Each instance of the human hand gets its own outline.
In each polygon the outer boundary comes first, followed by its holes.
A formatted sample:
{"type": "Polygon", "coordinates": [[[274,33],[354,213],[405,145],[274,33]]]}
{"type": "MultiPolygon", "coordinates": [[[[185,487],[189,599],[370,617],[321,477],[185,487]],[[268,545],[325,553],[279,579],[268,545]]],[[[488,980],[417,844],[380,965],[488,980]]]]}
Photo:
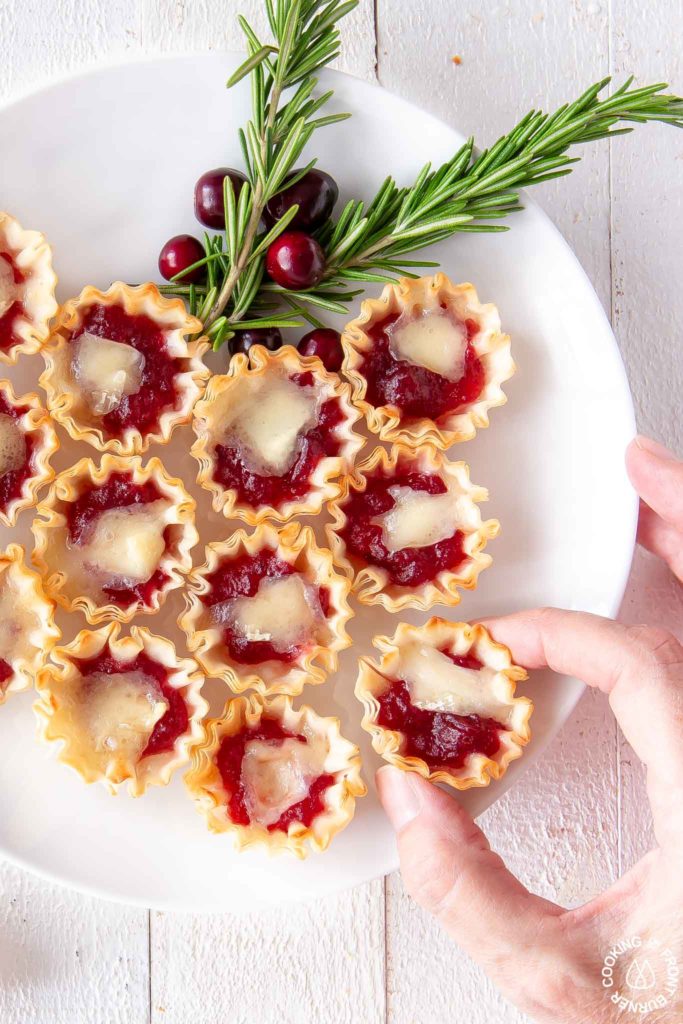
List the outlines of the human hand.
{"type": "MultiPolygon", "coordinates": [[[[411,896],[438,919],[450,935],[482,965],[509,998],[541,1024],[607,1024],[628,1019],[644,1019],[650,1024],[683,1023],[683,981],[677,973],[683,966],[683,650],[675,637],[658,628],[628,627],[589,614],[546,609],[516,614],[486,623],[495,639],[511,648],[515,661],[531,669],[548,666],[558,673],[574,675],[605,692],[629,743],[647,767],[648,794],[652,808],[657,846],[610,889],[580,908],[567,910],[528,892],[490,848],[485,836],[455,799],[416,775],[385,765],[376,775],[380,796],[397,834],[403,879],[411,896]],[[610,986],[603,985],[603,963],[617,942],[638,937],[649,950],[616,956],[610,986]],[[655,985],[639,992],[623,985],[637,954],[653,968],[655,985]],[[616,992],[637,1002],[663,1002],[641,1018],[611,1000],[616,992]]],[[[638,438],[626,453],[629,473],[642,498],[639,541],[665,559],[679,578],[683,578],[683,466],[653,442],[638,438]]]]}

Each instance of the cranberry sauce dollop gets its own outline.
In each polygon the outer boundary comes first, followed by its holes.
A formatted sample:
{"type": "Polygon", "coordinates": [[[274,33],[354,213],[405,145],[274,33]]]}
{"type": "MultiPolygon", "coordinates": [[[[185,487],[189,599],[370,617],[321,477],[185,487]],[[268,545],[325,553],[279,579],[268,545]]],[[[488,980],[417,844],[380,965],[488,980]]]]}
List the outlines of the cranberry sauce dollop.
{"type": "MultiPolygon", "coordinates": [[[[224,787],[229,795],[228,802],[229,816],[235,824],[250,825],[250,820],[245,801],[244,788],[241,779],[241,770],[247,741],[258,740],[280,742],[288,738],[296,738],[305,743],[305,738],[285,731],[278,721],[264,717],[254,729],[246,729],[237,735],[224,737],[218,751],[216,761],[224,787]]],[[[334,775],[322,774],[311,783],[308,794],[304,799],[288,808],[277,821],[268,826],[268,831],[287,831],[290,823],[299,822],[306,827],[310,826],[314,819],[325,810],[323,797],[325,792],[335,781],[334,775]]]]}
{"type": "Polygon", "coordinates": [[[0,657],[0,693],[4,692],[5,688],[13,676],[14,672],[10,664],[0,657]]]}
{"type": "MultiPolygon", "coordinates": [[[[289,500],[305,497],[310,488],[311,477],[322,458],[338,456],[343,442],[336,436],[336,428],[344,421],[345,417],[338,398],[331,398],[321,404],[317,424],[306,433],[299,437],[296,461],[283,476],[263,476],[250,471],[244,463],[243,451],[221,444],[216,445],[214,479],[226,489],[233,489],[237,492],[238,500],[255,508],[269,506],[278,509],[289,500]]],[[[290,378],[302,387],[315,387],[313,373],[307,372],[294,375],[290,378]]]]}
{"type": "Polygon", "coordinates": [[[390,477],[369,477],[365,492],[351,491],[350,500],[342,508],[347,517],[347,524],[340,532],[349,553],[363,560],[368,564],[385,569],[393,583],[402,586],[418,586],[436,578],[439,572],[455,570],[467,557],[463,551],[464,534],[458,529],[452,536],[429,546],[401,549],[390,553],[383,541],[383,527],[371,521],[376,517],[385,514],[395,506],[395,498],[388,492],[392,486],[402,486],[436,495],[446,493],[447,487],[437,475],[400,472],[390,477]]]}
{"type": "MultiPolygon", "coordinates": [[[[293,574],[296,570],[294,566],[280,558],[275,551],[263,550],[254,555],[245,554],[236,559],[224,561],[206,578],[211,590],[201,598],[203,603],[210,608],[239,597],[254,597],[263,579],[278,579],[293,574]]],[[[303,652],[304,644],[293,645],[285,651],[277,650],[270,642],[261,640],[250,640],[239,634],[228,621],[223,629],[223,639],[231,659],[239,664],[254,665],[271,660],[292,664],[303,652]]],[[[326,618],[330,609],[330,592],[325,586],[317,588],[321,611],[326,618]]]]}
{"type": "MultiPolygon", "coordinates": [[[[8,471],[0,477],[0,509],[5,511],[10,502],[20,497],[25,483],[34,473],[34,453],[37,446],[37,437],[33,432],[23,433],[26,455],[24,465],[17,469],[8,471]]],[[[28,406],[13,406],[0,391],[0,413],[9,416],[17,420],[30,410],[28,406]]]]}
{"type": "Polygon", "coordinates": [[[170,355],[166,349],[165,331],[151,318],[143,314],[130,315],[119,305],[107,306],[95,304],[84,313],[82,325],[71,337],[72,343],[84,332],[132,346],[144,356],[140,390],[135,394],[123,395],[117,407],[101,417],[101,424],[110,435],[117,436],[130,427],[137,428],[143,435],[157,429],[162,411],[177,408],[179,399],[174,382],[176,374],[180,372],[180,360],[170,355]]]}
{"type": "MultiPolygon", "coordinates": [[[[104,485],[97,487],[88,485],[77,499],[65,509],[70,543],[77,546],[87,542],[89,531],[98,516],[109,509],[150,503],[164,497],[152,480],[142,484],[134,483],[132,473],[113,473],[104,485]]],[[[148,580],[130,588],[109,586],[103,587],[103,591],[114,604],[124,607],[138,601],[145,605],[149,605],[153,596],[170,577],[163,570],[157,569],[148,580]]],[[[167,527],[165,538],[168,547],[169,540],[167,527]]]]}
{"type": "Polygon", "coordinates": [[[152,659],[144,652],[140,652],[133,661],[123,662],[116,659],[107,645],[102,652],[93,658],[85,660],[78,659],[74,662],[78,669],[85,686],[88,687],[88,677],[94,674],[111,674],[140,672],[153,679],[161,697],[168,705],[168,709],[154,727],[140,759],[171,750],[179,736],[187,731],[189,719],[188,711],[182,692],[168,684],[169,672],[165,666],[152,659]]]}
{"type": "MultiPolygon", "coordinates": [[[[9,307],[0,317],[0,350],[6,351],[14,345],[19,339],[14,333],[15,323],[21,316],[27,316],[23,303],[19,300],[14,300],[9,307]]],[[[11,253],[7,252],[0,252],[0,259],[10,266],[15,284],[19,285],[25,282],[26,278],[16,265],[11,253]]]]}
{"type": "MultiPolygon", "coordinates": [[[[500,748],[500,733],[505,730],[505,726],[491,718],[482,717],[476,714],[462,715],[419,708],[411,702],[408,685],[401,679],[392,682],[386,691],[377,697],[380,706],[378,724],[388,729],[400,732],[404,738],[401,751],[402,755],[422,758],[431,769],[457,769],[462,767],[469,755],[478,753],[492,758],[500,748]]],[[[455,664],[465,668],[479,669],[484,666],[472,655],[458,656],[442,650],[455,664]]]]}
{"type": "Polygon", "coordinates": [[[485,380],[484,368],[473,347],[472,340],[479,330],[477,321],[466,319],[467,343],[463,376],[457,381],[452,381],[428,369],[394,357],[390,348],[390,340],[387,330],[400,316],[396,314],[375,325],[368,333],[374,345],[365,355],[360,370],[367,380],[367,400],[375,406],[393,405],[399,409],[403,417],[408,419],[426,417],[435,420],[448,413],[459,411],[477,399],[483,388],[485,380]]]}

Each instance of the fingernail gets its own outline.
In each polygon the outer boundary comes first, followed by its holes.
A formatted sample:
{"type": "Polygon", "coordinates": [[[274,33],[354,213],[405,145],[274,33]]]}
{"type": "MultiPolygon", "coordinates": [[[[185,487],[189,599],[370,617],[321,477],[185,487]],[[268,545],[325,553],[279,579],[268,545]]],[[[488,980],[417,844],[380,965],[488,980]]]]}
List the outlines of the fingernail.
{"type": "Polygon", "coordinates": [[[419,792],[413,784],[413,778],[412,773],[405,772],[391,765],[384,765],[376,772],[376,781],[381,801],[385,811],[395,831],[399,833],[416,818],[422,808],[422,800],[419,792]]]}
{"type": "Polygon", "coordinates": [[[672,461],[676,461],[676,455],[663,445],[657,441],[642,435],[637,435],[635,439],[635,443],[638,448],[661,459],[672,461]]]}

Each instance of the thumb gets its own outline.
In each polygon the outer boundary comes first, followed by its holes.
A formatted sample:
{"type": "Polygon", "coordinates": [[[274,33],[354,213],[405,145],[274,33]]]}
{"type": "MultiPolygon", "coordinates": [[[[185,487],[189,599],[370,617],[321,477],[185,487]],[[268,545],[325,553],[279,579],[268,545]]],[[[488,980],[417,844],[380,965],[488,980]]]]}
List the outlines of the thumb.
{"type": "Polygon", "coordinates": [[[455,941],[485,967],[501,967],[508,958],[519,954],[520,948],[529,950],[542,942],[542,928],[564,912],[558,906],[532,894],[510,873],[499,856],[492,851],[485,836],[457,801],[415,773],[402,771],[392,766],[384,766],[378,770],[376,778],[380,799],[392,825],[397,833],[402,876],[409,894],[425,909],[436,917],[455,941]]]}

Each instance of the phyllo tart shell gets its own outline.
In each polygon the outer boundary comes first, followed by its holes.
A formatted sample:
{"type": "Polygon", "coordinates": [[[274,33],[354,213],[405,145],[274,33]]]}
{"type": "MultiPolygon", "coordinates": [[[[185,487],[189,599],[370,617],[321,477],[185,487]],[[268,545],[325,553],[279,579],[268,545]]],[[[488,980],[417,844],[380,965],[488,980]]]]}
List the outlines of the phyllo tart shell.
{"type": "Polygon", "coordinates": [[[152,443],[167,443],[174,428],[190,421],[194,404],[203,391],[209,372],[201,357],[209,348],[208,340],[197,336],[202,328],[201,322],[189,314],[182,300],[164,297],[152,282],[134,286],[115,281],[106,292],[87,285],[78,297],[69,300],[61,308],[48,343],[43,350],[46,367],[39,381],[46,391],[50,412],[75,440],[83,440],[97,449],[123,455],[144,453],[152,443]],[[172,362],[175,369],[157,415],[142,429],[135,423],[136,413],[131,410],[120,423],[107,422],[108,416],[117,415],[122,401],[142,394],[144,413],[157,400],[162,383],[160,374],[154,375],[152,365],[145,367],[152,358],[163,364],[172,362]],[[147,350],[147,356],[135,346],[135,320],[151,331],[150,322],[163,336],[163,349],[156,342],[147,350]],[[73,335],[87,338],[92,346],[85,368],[79,370],[82,380],[77,380],[73,335]],[[124,317],[123,332],[128,339],[124,344],[116,345],[120,338],[107,338],[106,315],[124,317]],[[89,329],[89,317],[95,315],[106,320],[93,334],[89,329]],[[111,359],[109,379],[97,379],[98,370],[111,359]],[[116,357],[119,347],[132,359],[127,363],[116,357]],[[97,351],[98,340],[107,350],[97,351]]]}
{"type": "Polygon", "coordinates": [[[192,565],[191,550],[199,538],[194,522],[195,502],[179,479],[170,477],[158,458],[152,458],[143,466],[141,458],[104,455],[99,466],[87,457],[57,476],[44,501],[38,505],[32,527],[35,543],[32,559],[42,576],[46,592],[60,606],[68,611],[81,610],[92,625],[108,620],[129,621],[138,613],[153,614],[161,607],[169,591],[181,586],[192,565]],[[108,486],[123,488],[123,501],[90,507],[88,522],[81,528],[78,541],[71,540],[72,524],[82,521],[81,503],[108,486]],[[138,588],[144,589],[149,584],[149,594],[142,597],[138,588]],[[136,491],[143,492],[139,504],[134,501],[136,491]]]}
{"type": "MultiPolygon", "coordinates": [[[[445,783],[459,790],[485,786],[503,776],[510,762],[520,757],[530,737],[529,720],[534,707],[530,699],[515,696],[516,683],[527,678],[526,671],[513,663],[509,649],[493,640],[483,625],[450,622],[434,616],[423,627],[401,623],[392,637],[378,636],[372,642],[382,655],[378,663],[361,657],[355,692],[365,709],[362,726],[371,736],[374,749],[387,762],[403,770],[415,772],[433,782],[445,783]],[[382,723],[381,702],[396,684],[414,687],[410,699],[410,708],[425,716],[425,709],[446,719],[443,732],[437,743],[440,755],[444,756],[444,743],[455,735],[461,741],[462,731],[481,723],[489,742],[492,730],[497,737],[488,753],[479,751],[474,740],[470,750],[465,746],[457,764],[430,764],[422,757],[409,753],[410,734],[382,723]]],[[[431,716],[425,733],[429,739],[435,736],[436,724],[431,716]]],[[[399,703],[399,718],[406,712],[399,703]]],[[[390,725],[397,724],[391,711],[390,725]]]]}
{"type": "Polygon", "coordinates": [[[442,449],[474,437],[477,429],[489,426],[488,410],[507,401],[501,385],[513,375],[515,368],[511,355],[509,336],[502,333],[499,314],[494,304],[480,304],[475,288],[470,283],[454,284],[440,272],[432,277],[404,278],[385,287],[379,298],[363,300],[360,316],[347,325],[342,336],[344,352],[343,372],[351,383],[353,403],[362,411],[370,429],[387,442],[401,442],[414,448],[429,442],[442,449]],[[429,313],[443,314],[455,316],[461,324],[470,324],[476,329],[471,339],[473,353],[481,364],[482,386],[474,399],[433,418],[423,415],[415,417],[404,415],[397,404],[374,405],[368,398],[368,381],[363,367],[377,345],[372,335],[386,321],[393,321],[402,316],[416,320],[429,313]]]}
{"type": "Polygon", "coordinates": [[[365,440],[352,429],[362,417],[351,404],[349,386],[335,374],[329,373],[316,356],[303,357],[289,344],[272,354],[261,345],[250,348],[249,356],[238,354],[232,357],[228,373],[211,377],[204,397],[196,404],[193,425],[197,438],[190,452],[199,462],[198,483],[212,494],[213,508],[227,517],[236,517],[253,526],[270,519],[282,523],[297,515],[319,514],[325,502],[339,494],[338,478],[350,468],[365,440]],[[305,410],[288,405],[287,382],[299,383],[303,379],[310,383],[297,389],[304,393],[314,388],[318,409],[311,413],[312,420],[297,433],[295,419],[290,438],[289,467],[284,473],[272,468],[286,451],[268,444],[269,438],[277,441],[283,430],[283,415],[305,416],[305,410]],[[315,457],[308,477],[307,458],[312,449],[310,437],[320,431],[333,441],[334,454],[315,457]],[[280,403],[277,415],[261,422],[253,414],[265,409],[263,398],[269,388],[278,388],[280,403]],[[219,446],[229,453],[236,452],[234,472],[240,477],[231,486],[218,478],[225,455],[216,451],[219,446]],[[247,429],[252,447],[265,443],[268,452],[252,451],[246,442],[240,443],[241,417],[249,416],[247,429]],[[301,468],[304,478],[296,483],[297,494],[287,492],[291,475],[301,468]],[[325,408],[333,410],[329,426],[322,420],[325,408]]]}
{"type": "Polygon", "coordinates": [[[51,457],[60,447],[50,416],[42,406],[39,396],[33,392],[17,397],[9,380],[0,380],[0,522],[7,526],[14,526],[21,511],[34,505],[39,490],[54,479],[55,473],[50,464],[51,457]]]}
{"type": "Polygon", "coordinates": [[[177,768],[188,762],[191,748],[204,737],[202,722],[209,706],[200,694],[204,678],[193,659],[177,657],[174,644],[142,627],[132,626],[130,636],[120,637],[120,624],[112,622],[95,631],[82,630],[70,644],[54,649],[51,662],[40,671],[37,682],[40,698],[34,705],[43,741],[61,741],[59,760],[75,769],[86,783],[101,782],[113,793],[127,780],[131,796],[141,796],[149,785],[166,785],[177,768]]]}
{"type": "Polygon", "coordinates": [[[24,549],[19,545],[12,543],[0,557],[0,703],[4,702],[9,693],[18,692],[28,689],[33,685],[37,673],[43,665],[61,635],[54,621],[54,606],[52,601],[46,596],[39,576],[26,567],[24,549]]]}
{"type": "Polygon", "coordinates": [[[0,361],[14,365],[21,353],[30,354],[37,353],[50,335],[50,323],[58,309],[55,297],[57,278],[53,270],[51,250],[43,235],[36,231],[23,229],[17,221],[7,213],[0,212],[0,361]]]}
{"type": "MultiPolygon", "coordinates": [[[[500,525],[496,519],[483,520],[477,503],[488,499],[488,491],[471,482],[468,467],[464,462],[451,462],[432,445],[425,444],[418,451],[397,443],[389,452],[378,446],[366,460],[357,464],[353,473],[343,479],[341,495],[328,506],[333,520],[325,528],[335,562],[352,580],[352,591],[363,605],[379,604],[392,613],[408,608],[430,609],[435,604],[454,606],[460,602],[459,589],[471,590],[476,588],[479,574],[492,563],[492,557],[483,550],[487,542],[498,534],[500,525]],[[448,540],[458,534],[462,559],[455,567],[441,570],[424,582],[406,585],[397,582],[388,568],[369,562],[350,548],[343,536],[347,528],[359,529],[358,518],[351,511],[352,523],[347,513],[354,498],[365,493],[370,481],[409,480],[416,477],[436,477],[442,482],[449,497],[452,532],[443,540],[448,540]]],[[[437,545],[414,547],[409,543],[407,548],[418,557],[425,551],[435,552],[437,545]]],[[[419,497],[422,492],[398,485],[401,490],[419,497]]],[[[417,508],[413,515],[422,516],[421,510],[417,508]]],[[[388,521],[392,514],[391,510],[384,515],[388,521]]]]}
{"type": "Polygon", "coordinates": [[[238,529],[227,541],[208,544],[205,564],[191,571],[183,597],[187,608],[177,622],[186,635],[188,646],[207,675],[221,679],[237,694],[252,688],[261,694],[300,695],[305,684],[319,684],[338,667],[338,653],[352,643],[345,627],[352,615],[348,602],[351,582],[335,571],[331,552],[318,546],[311,528],[294,523],[278,528],[266,522],[250,534],[238,529]],[[222,598],[222,592],[232,594],[230,576],[242,580],[251,573],[253,579],[247,593],[241,582],[234,596],[222,598]],[[226,627],[232,631],[226,638],[226,627]]]}
{"type": "MultiPolygon", "coordinates": [[[[300,858],[306,857],[310,850],[323,852],[334,836],[349,824],[354,814],[356,798],[365,795],[367,790],[361,776],[361,759],[357,746],[342,737],[338,719],[321,717],[306,705],[295,710],[288,696],[265,698],[253,696],[233,698],[227,705],[223,717],[205,722],[206,741],[192,750],[192,768],[185,777],[186,785],[212,832],[232,834],[237,850],[263,844],[272,853],[288,850],[300,858]],[[318,809],[312,819],[289,820],[287,827],[272,827],[280,820],[265,822],[275,816],[281,804],[269,815],[277,796],[286,804],[288,788],[286,780],[277,780],[277,773],[261,776],[258,802],[246,791],[245,778],[253,779],[253,773],[245,775],[243,765],[246,758],[232,762],[232,780],[226,784],[226,775],[220,766],[231,767],[227,757],[223,761],[220,756],[224,743],[247,732],[255,733],[257,743],[265,721],[271,723],[288,737],[302,737],[326,784],[319,797],[318,809]],[[235,821],[231,815],[236,802],[244,821],[235,821]]],[[[277,749],[277,741],[266,739],[260,751],[265,756],[264,771],[268,771],[268,759],[277,749]]],[[[258,753],[254,751],[256,762],[258,771],[258,753]]]]}

